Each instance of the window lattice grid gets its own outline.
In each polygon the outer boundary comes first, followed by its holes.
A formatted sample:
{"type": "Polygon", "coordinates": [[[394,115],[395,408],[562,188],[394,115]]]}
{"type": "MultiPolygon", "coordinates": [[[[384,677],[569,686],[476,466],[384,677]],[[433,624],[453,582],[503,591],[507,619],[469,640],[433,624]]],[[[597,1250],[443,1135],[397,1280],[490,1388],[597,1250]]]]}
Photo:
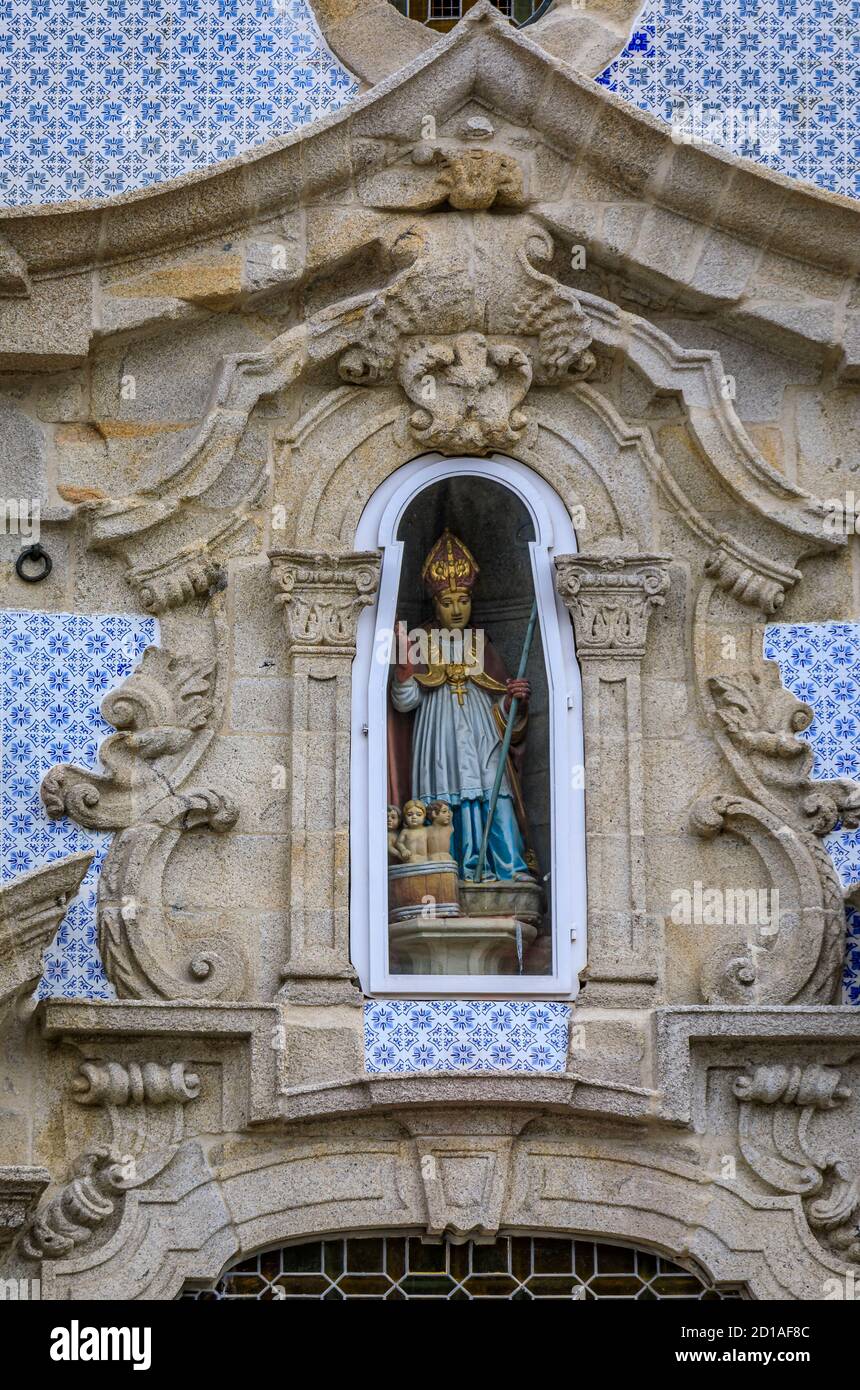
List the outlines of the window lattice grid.
{"type": "Polygon", "coordinates": [[[744,1297],[740,1290],[717,1290],[704,1277],[649,1251],[565,1237],[503,1237],[492,1244],[442,1242],[428,1245],[413,1237],[382,1235],[370,1237],[345,1237],[282,1247],[250,1257],[227,1272],[212,1290],[184,1294],[184,1298],[221,1301],[343,1300],[348,1299],[395,1300],[435,1299],[458,1301],[491,1298],[510,1300],[559,1299],[584,1302],[604,1298],[651,1300],[712,1300],[744,1297]]]}

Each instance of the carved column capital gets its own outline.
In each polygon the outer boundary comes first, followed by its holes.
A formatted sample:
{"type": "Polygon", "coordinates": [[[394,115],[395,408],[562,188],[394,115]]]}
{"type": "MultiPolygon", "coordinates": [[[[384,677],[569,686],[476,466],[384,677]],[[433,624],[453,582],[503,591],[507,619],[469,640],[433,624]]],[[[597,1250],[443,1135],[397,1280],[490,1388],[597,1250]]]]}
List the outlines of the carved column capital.
{"type": "Polygon", "coordinates": [[[669,587],[668,567],[671,557],[658,555],[612,556],[578,554],[555,557],[558,592],[571,614],[575,632],[577,652],[580,659],[609,658],[641,659],[644,654],[649,616],[652,608],[662,604],[669,587]]]}
{"type": "Polygon", "coordinates": [[[276,602],[281,606],[289,649],[304,654],[339,655],[354,656],[358,618],[365,607],[374,601],[379,581],[381,557],[377,552],[334,554],[294,550],[274,550],[269,553],[276,602]]]}

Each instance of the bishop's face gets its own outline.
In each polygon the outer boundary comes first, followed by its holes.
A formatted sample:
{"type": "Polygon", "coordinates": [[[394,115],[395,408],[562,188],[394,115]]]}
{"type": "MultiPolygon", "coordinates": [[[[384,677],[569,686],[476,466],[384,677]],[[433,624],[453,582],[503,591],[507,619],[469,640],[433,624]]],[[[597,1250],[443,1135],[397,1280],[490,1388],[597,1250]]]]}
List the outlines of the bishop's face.
{"type": "Polygon", "coordinates": [[[451,630],[462,630],[467,626],[470,620],[472,608],[471,596],[467,590],[445,590],[435,596],[434,601],[434,609],[437,620],[442,627],[451,630]]]}

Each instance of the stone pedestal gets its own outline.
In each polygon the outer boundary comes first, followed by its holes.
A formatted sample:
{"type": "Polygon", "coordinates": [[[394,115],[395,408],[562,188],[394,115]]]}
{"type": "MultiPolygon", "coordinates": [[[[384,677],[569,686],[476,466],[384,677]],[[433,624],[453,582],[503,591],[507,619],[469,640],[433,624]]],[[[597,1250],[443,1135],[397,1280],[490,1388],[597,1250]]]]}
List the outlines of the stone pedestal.
{"type": "Polygon", "coordinates": [[[420,975],[476,976],[509,976],[521,973],[521,961],[537,934],[536,926],[508,917],[481,917],[434,918],[389,924],[389,936],[392,973],[420,975]]]}

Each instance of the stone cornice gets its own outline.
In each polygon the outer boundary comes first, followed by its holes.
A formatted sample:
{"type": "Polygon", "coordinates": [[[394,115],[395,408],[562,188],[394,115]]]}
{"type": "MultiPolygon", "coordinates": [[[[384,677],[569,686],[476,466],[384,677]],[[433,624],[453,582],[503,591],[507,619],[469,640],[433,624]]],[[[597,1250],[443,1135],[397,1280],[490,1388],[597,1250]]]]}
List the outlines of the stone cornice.
{"type": "Polygon", "coordinates": [[[213,167],[163,184],[99,202],[0,210],[0,232],[32,276],[71,274],[220,235],[351,182],[354,171],[349,139],[403,139],[404,99],[412,111],[443,113],[469,95],[503,105],[512,120],[528,124],[571,158],[581,159],[584,148],[595,170],[642,201],[692,220],[798,260],[854,274],[860,257],[860,204],[804,185],[720,150],[674,145],[669,127],[578,74],[498,16],[488,1],[469,13],[451,33],[352,104],[307,128],[213,167]]]}

